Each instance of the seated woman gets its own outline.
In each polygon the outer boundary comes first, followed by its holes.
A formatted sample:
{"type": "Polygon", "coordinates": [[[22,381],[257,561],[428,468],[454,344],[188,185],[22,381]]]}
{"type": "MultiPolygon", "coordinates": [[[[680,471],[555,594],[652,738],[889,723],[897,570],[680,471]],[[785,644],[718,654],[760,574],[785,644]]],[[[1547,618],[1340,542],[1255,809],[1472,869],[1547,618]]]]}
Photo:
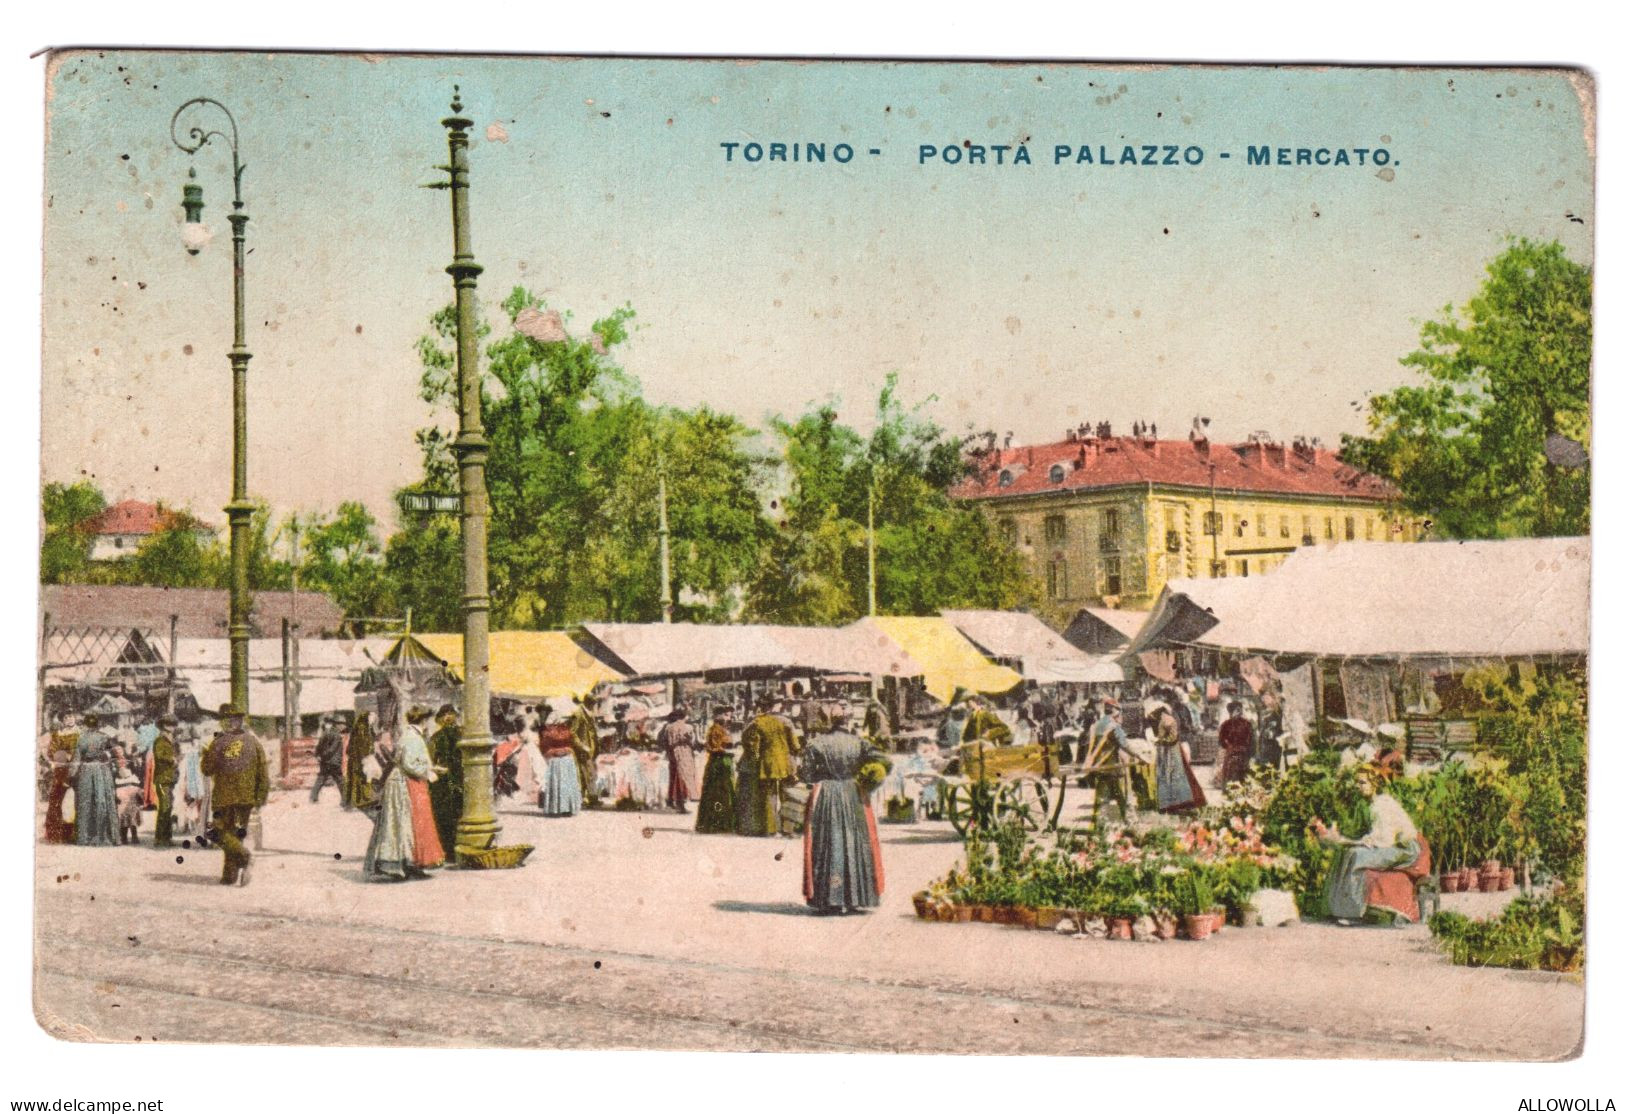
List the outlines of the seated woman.
{"type": "Polygon", "coordinates": [[[1372,825],[1364,837],[1352,838],[1341,835],[1334,824],[1329,828],[1317,819],[1313,827],[1320,840],[1339,844],[1327,884],[1326,899],[1331,916],[1346,925],[1362,919],[1373,908],[1392,914],[1396,923],[1407,923],[1417,917],[1413,888],[1407,902],[1393,901],[1394,908],[1373,904],[1368,895],[1368,872],[1400,871],[1417,865],[1426,852],[1418,830],[1401,803],[1381,789],[1395,771],[1390,763],[1373,764],[1362,769],[1356,783],[1369,804],[1372,825]]]}

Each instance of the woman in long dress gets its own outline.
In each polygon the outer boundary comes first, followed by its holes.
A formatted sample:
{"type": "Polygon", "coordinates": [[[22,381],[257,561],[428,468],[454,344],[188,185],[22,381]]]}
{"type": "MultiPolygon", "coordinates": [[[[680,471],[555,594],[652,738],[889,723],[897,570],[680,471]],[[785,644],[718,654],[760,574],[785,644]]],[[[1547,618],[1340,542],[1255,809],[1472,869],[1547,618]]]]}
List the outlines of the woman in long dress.
{"type": "Polygon", "coordinates": [[[93,714],[85,716],[86,731],[77,740],[74,759],[75,841],[78,845],[115,846],[119,841],[114,780],[114,769],[116,745],[112,738],[98,730],[99,718],[93,714]]]}
{"type": "Polygon", "coordinates": [[[1165,813],[1192,811],[1206,804],[1205,797],[1191,768],[1184,746],[1180,741],[1178,721],[1169,707],[1161,707],[1152,717],[1151,721],[1156,747],[1156,785],[1158,810],[1165,813]]]}
{"type": "Polygon", "coordinates": [[[811,738],[803,754],[802,779],[812,784],[803,836],[803,897],[814,909],[825,913],[850,912],[878,906],[885,882],[874,817],[857,784],[856,775],[865,764],[874,761],[889,769],[890,760],[848,730],[850,711],[840,705],[830,712],[831,731],[811,738]]]}
{"type": "Polygon", "coordinates": [[[696,824],[696,832],[711,834],[731,833],[736,830],[734,764],[730,726],[732,714],[726,709],[721,709],[707,730],[705,746],[707,757],[696,824]]]}
{"type": "Polygon", "coordinates": [[[544,705],[538,741],[543,767],[541,792],[543,815],[551,817],[574,817],[583,807],[579,764],[576,757],[574,736],[568,722],[546,722],[549,711],[544,705]]]}
{"type": "Polygon", "coordinates": [[[379,756],[386,759],[388,768],[378,792],[378,807],[372,836],[367,849],[364,866],[367,876],[380,880],[397,881],[426,876],[426,867],[443,862],[444,857],[435,830],[426,785],[433,768],[421,730],[412,725],[427,718],[427,710],[416,706],[408,714],[408,726],[394,746],[379,745],[379,756]],[[413,784],[420,786],[421,806],[415,802],[413,784]],[[432,840],[420,849],[420,839],[432,840]],[[414,722],[412,715],[421,713],[414,722]]]}
{"type": "MultiPolygon", "coordinates": [[[[1322,841],[1337,845],[1325,895],[1330,915],[1346,925],[1363,919],[1368,912],[1367,871],[1400,871],[1417,863],[1424,851],[1415,823],[1396,799],[1382,791],[1394,771],[1378,763],[1361,771],[1357,784],[1369,803],[1371,826],[1362,836],[1344,836],[1335,825],[1328,827],[1316,819],[1315,832],[1322,841]]],[[[1405,902],[1406,908],[1386,908],[1400,924],[1414,917],[1414,900],[1405,902]]]]}

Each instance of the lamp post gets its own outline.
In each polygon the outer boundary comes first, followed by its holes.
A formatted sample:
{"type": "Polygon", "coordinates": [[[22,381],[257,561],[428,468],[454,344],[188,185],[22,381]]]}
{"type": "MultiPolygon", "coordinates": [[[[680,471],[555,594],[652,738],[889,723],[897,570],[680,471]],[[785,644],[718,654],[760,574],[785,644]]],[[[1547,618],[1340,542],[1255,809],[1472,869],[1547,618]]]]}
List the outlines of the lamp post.
{"type": "MultiPolygon", "coordinates": [[[[246,347],[244,286],[245,228],[249,220],[240,191],[244,168],[239,157],[238,129],[234,117],[223,104],[206,96],[184,101],[171,119],[171,137],[178,148],[192,156],[213,138],[223,140],[231,149],[234,190],[232,212],[227,216],[232,228],[233,266],[234,338],[229,355],[233,384],[233,475],[231,500],[224,509],[229,521],[231,575],[229,621],[231,704],[246,716],[249,710],[248,657],[250,631],[248,615],[248,534],[254,507],[247,498],[247,414],[246,373],[251,354],[246,347]],[[219,110],[230,130],[192,125],[183,137],[178,129],[183,114],[192,108],[219,110]]],[[[197,255],[210,236],[202,224],[203,192],[192,166],[183,190],[183,242],[189,254],[197,255]]]]}
{"type": "Polygon", "coordinates": [[[493,811],[493,742],[490,731],[489,640],[489,608],[487,561],[487,496],[485,473],[489,444],[482,427],[475,292],[481,266],[474,261],[471,245],[468,191],[468,131],[474,121],[461,115],[460,87],[455,86],[450,116],[441,120],[448,133],[449,158],[448,181],[434,186],[451,190],[454,259],[446,269],[454,280],[457,336],[457,388],[460,428],[452,447],[459,469],[463,580],[463,662],[464,728],[459,742],[463,780],[463,806],[455,837],[455,849],[483,850],[492,847],[500,828],[493,811]]]}

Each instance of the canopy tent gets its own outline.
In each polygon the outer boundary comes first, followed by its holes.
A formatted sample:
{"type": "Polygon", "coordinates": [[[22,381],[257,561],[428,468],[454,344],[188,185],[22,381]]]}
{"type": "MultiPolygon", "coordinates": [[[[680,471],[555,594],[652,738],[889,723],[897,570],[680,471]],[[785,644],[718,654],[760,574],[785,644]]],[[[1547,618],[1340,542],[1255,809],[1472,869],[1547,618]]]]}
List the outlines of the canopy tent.
{"type": "MultiPolygon", "coordinates": [[[[609,667],[573,641],[567,633],[555,631],[497,631],[489,635],[490,687],[494,695],[526,699],[543,699],[584,695],[600,684],[622,680],[623,674],[609,667]]],[[[463,668],[463,639],[461,634],[420,634],[401,637],[400,643],[416,642],[416,646],[401,645],[391,651],[392,659],[426,653],[460,676],[463,668]]]]}
{"type": "Polygon", "coordinates": [[[586,623],[581,632],[597,655],[635,676],[703,676],[732,673],[785,672],[860,674],[868,676],[920,676],[921,668],[879,631],[852,626],[836,628],[735,624],[723,625],[586,623]]]}
{"type": "Polygon", "coordinates": [[[957,688],[992,695],[1006,692],[1023,681],[1018,672],[991,662],[946,619],[939,617],[871,616],[857,621],[853,626],[863,630],[877,630],[893,643],[901,653],[918,664],[928,693],[941,702],[948,703],[957,688]]]}
{"type": "Polygon", "coordinates": [[[1355,543],[1299,549],[1271,574],[1243,580],[1171,580],[1129,651],[1186,645],[1231,651],[1342,657],[1523,658],[1541,656],[1583,656],[1589,645],[1590,544],[1584,537],[1408,544],[1355,543]]]}
{"type": "MultiPolygon", "coordinates": [[[[303,715],[353,709],[355,687],[365,669],[381,659],[391,646],[388,638],[351,639],[297,639],[298,708],[303,715]]],[[[221,638],[178,638],[174,667],[201,709],[209,713],[230,700],[230,642],[221,638]]],[[[268,638],[249,640],[249,714],[277,716],[284,714],[283,640],[268,638]]]]}
{"type": "Polygon", "coordinates": [[[1023,612],[991,610],[944,610],[941,615],[988,657],[1014,663],[1025,679],[1041,684],[1061,682],[1082,683],[1111,683],[1123,680],[1121,667],[1111,660],[1084,654],[1036,617],[1023,612]]]}
{"type": "Polygon", "coordinates": [[[1063,634],[1066,641],[1084,652],[1094,654],[1120,654],[1138,634],[1147,620],[1149,612],[1085,606],[1076,613],[1063,634]]]}

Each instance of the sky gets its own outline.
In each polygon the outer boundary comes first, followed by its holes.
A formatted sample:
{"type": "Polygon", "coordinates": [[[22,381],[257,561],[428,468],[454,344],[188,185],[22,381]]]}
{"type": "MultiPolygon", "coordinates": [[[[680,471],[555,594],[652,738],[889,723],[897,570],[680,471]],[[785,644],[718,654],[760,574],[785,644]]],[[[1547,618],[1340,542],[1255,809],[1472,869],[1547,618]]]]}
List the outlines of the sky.
{"type": "Polygon", "coordinates": [[[44,480],[94,479],[110,498],[162,499],[223,524],[230,460],[230,154],[216,141],[192,160],[169,140],[170,115],[188,97],[210,95],[230,106],[240,130],[249,241],[250,490],[280,513],[324,511],[358,498],[392,526],[392,491],[419,475],[413,431],[434,418],[417,393],[416,337],[451,295],[449,195],[417,187],[441,178],[451,86],[459,83],[472,120],[472,236],[487,316],[516,284],[541,293],[577,333],[622,303],[637,310],[633,338],[616,352],[652,402],[730,410],[753,424],[830,399],[864,429],[884,375],[897,371],[903,395],[952,432],[990,428],[1022,442],[1055,440],[1080,420],[1151,421],[1177,437],[1201,414],[1221,440],[1258,431],[1336,439],[1364,427],[1362,400],[1410,378],[1398,359],[1416,347],[1418,323],[1469,297],[1509,235],[1560,240],[1574,258],[1590,263],[1594,181],[1581,101],[1563,72],[904,63],[829,63],[90,51],[59,56],[48,69],[42,435],[44,480]],[[1248,146],[1386,149],[1389,166],[1247,166],[1248,146]],[[722,143],[850,143],[848,164],[728,161],[722,143]],[[214,242],[195,258],[180,247],[180,187],[195,160],[214,242]],[[1123,144],[1202,149],[1197,166],[1077,165],[1083,147],[1119,160],[1123,144]],[[919,146],[1023,144],[1030,165],[921,162],[919,146]]]}

